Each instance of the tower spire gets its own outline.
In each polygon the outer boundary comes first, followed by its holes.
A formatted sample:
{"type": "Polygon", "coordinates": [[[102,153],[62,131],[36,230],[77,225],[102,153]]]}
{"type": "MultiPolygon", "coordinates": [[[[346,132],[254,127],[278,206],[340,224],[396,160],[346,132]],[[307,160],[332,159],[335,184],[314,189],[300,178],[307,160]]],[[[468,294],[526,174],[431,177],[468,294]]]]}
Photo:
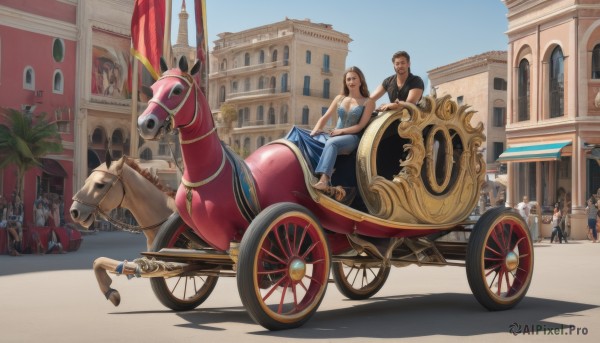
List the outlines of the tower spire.
{"type": "Polygon", "coordinates": [[[186,11],[186,5],[185,0],[183,0],[181,12],[179,14],[179,24],[178,35],[176,44],[179,45],[183,45],[187,46],[189,45],[188,40],[188,21],[189,15],[186,11]]]}

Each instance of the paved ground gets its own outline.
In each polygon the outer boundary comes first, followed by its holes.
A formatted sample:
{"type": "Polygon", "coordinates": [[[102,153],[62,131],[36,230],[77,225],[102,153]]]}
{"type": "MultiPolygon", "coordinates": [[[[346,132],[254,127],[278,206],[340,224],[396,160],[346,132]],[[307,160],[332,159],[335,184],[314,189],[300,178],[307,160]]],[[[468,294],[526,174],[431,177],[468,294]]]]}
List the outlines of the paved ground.
{"type": "Polygon", "coordinates": [[[479,305],[469,290],[464,267],[409,267],[393,270],[386,284],[377,296],[367,301],[348,301],[331,284],[317,313],[306,325],[298,329],[279,332],[269,332],[252,322],[241,304],[234,279],[221,279],[211,297],[197,310],[184,313],[175,313],[164,308],[153,295],[148,280],[117,277],[112,286],[121,292],[122,300],[120,307],[113,307],[100,293],[91,268],[94,258],[102,256],[131,260],[146,248],[144,236],[118,232],[102,232],[85,237],[79,251],[62,255],[28,255],[20,257],[0,256],[0,342],[264,342],[299,341],[318,342],[413,341],[553,341],[597,341],[600,337],[600,267],[600,245],[584,241],[571,241],[566,245],[539,243],[535,245],[535,267],[533,280],[527,296],[515,309],[502,312],[489,312],[479,305]],[[539,330],[537,334],[519,334],[515,336],[508,332],[511,326],[521,327],[521,331],[539,330]],[[571,324],[575,331],[568,335],[571,324]]]}

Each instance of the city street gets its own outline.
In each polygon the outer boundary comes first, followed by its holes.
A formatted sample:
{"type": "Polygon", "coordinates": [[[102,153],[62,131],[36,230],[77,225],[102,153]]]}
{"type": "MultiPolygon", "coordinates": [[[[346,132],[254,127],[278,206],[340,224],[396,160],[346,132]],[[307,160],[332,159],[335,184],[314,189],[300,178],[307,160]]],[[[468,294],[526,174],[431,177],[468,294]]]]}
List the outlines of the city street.
{"type": "Polygon", "coordinates": [[[118,232],[99,232],[92,235],[86,235],[79,251],[61,255],[26,255],[19,257],[0,255],[0,342],[279,342],[306,341],[310,342],[421,341],[556,341],[597,341],[600,337],[600,268],[595,264],[600,254],[600,245],[585,241],[571,241],[567,244],[549,244],[547,239],[535,245],[535,264],[532,284],[526,297],[515,309],[502,312],[488,312],[476,301],[469,288],[464,267],[418,267],[394,268],[385,286],[374,298],[366,301],[347,301],[331,282],[324,300],[317,312],[306,325],[298,329],[270,333],[253,322],[241,305],[234,278],[220,279],[216,289],[203,305],[191,312],[178,313],[165,309],[154,296],[148,280],[114,277],[112,287],[120,291],[122,300],[120,307],[115,307],[100,293],[92,268],[93,259],[101,256],[132,260],[146,247],[143,235],[118,232]]]}

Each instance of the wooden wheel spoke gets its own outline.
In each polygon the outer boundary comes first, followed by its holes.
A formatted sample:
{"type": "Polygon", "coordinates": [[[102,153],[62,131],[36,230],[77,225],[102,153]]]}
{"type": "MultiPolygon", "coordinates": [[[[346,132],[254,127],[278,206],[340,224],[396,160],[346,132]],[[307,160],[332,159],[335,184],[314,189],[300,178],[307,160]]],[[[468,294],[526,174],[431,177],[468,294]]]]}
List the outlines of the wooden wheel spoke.
{"type": "Polygon", "coordinates": [[[296,245],[296,250],[293,254],[297,256],[300,255],[300,249],[303,243],[310,224],[307,224],[304,228],[302,232],[302,234],[297,246],[296,245]]]}
{"type": "Polygon", "coordinates": [[[302,259],[306,260],[306,255],[307,257],[310,253],[316,246],[321,244],[321,241],[317,241],[313,243],[301,257],[302,257],[302,259]]]}
{"type": "Polygon", "coordinates": [[[526,239],[526,237],[521,237],[518,241],[517,239],[517,243],[516,241],[514,245],[511,249],[511,250],[515,250],[513,249],[518,246],[520,243],[526,239]]]}
{"type": "Polygon", "coordinates": [[[485,249],[490,251],[495,254],[499,256],[505,256],[500,252],[499,252],[492,248],[488,245],[487,246],[486,244],[485,249]]]}
{"type": "Polygon", "coordinates": [[[501,268],[501,264],[496,264],[491,267],[486,269],[490,271],[485,274],[486,277],[490,275],[493,272],[498,272],[498,269],[501,268]]]}
{"type": "MultiPolygon", "coordinates": [[[[279,232],[278,228],[276,228],[272,231],[274,232],[276,242],[285,258],[287,261],[289,258],[289,256],[287,252],[282,243],[282,240],[279,234],[279,232]]],[[[282,225],[284,229],[285,231],[285,225],[282,225]]]]}
{"type": "MultiPolygon", "coordinates": [[[[491,236],[492,240],[496,243],[499,248],[504,249],[503,244],[498,237],[498,226],[496,226],[492,232],[491,236]]],[[[500,228],[502,228],[502,227],[499,223],[500,228]]],[[[486,246],[489,247],[489,244],[486,246]]],[[[500,253],[497,254],[501,255],[500,253]]]]}
{"type": "Polygon", "coordinates": [[[504,274],[502,270],[501,269],[498,273],[498,280],[496,293],[499,297],[501,292],[501,287],[503,280],[503,274],[504,274]]]}
{"type": "Polygon", "coordinates": [[[308,292],[308,288],[306,287],[302,281],[299,281],[297,284],[301,286],[305,291],[306,292],[308,292]]]}
{"type": "Polygon", "coordinates": [[[260,271],[256,273],[259,275],[265,275],[278,274],[285,273],[287,272],[287,268],[282,268],[284,269],[279,269],[267,271],[260,271]]]}
{"type": "Polygon", "coordinates": [[[261,251],[262,251],[267,254],[271,256],[276,259],[279,263],[281,263],[285,265],[287,265],[287,262],[283,260],[282,259],[263,247],[261,247],[261,251]]]}
{"type": "Polygon", "coordinates": [[[283,310],[283,305],[285,298],[286,293],[288,288],[290,284],[289,279],[288,281],[283,288],[282,294],[280,300],[277,313],[281,314],[283,310]]]}
{"type": "Polygon", "coordinates": [[[307,275],[305,275],[305,277],[316,283],[321,287],[323,286],[323,283],[315,278],[311,276],[307,275]]]}
{"type": "Polygon", "coordinates": [[[280,284],[288,279],[287,277],[283,277],[273,285],[269,291],[263,298],[263,302],[267,300],[277,288],[278,286],[279,288],[280,284]]]}
{"type": "MultiPolygon", "coordinates": [[[[294,252],[290,242],[289,231],[291,228],[291,226],[294,224],[290,224],[290,228],[289,226],[285,231],[286,236],[286,240],[288,251],[289,252],[288,256],[293,256],[294,254],[294,252]]],[[[296,225],[294,225],[294,237],[293,237],[295,240],[295,231],[296,225]]]]}

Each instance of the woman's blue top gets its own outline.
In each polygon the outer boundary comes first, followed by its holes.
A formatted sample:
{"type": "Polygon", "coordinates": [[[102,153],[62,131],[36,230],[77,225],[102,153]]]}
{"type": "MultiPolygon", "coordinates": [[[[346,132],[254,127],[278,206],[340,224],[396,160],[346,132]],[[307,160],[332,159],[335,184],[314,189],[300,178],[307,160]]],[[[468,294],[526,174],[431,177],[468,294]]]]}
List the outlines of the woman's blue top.
{"type": "Polygon", "coordinates": [[[336,129],[340,129],[349,127],[355,125],[359,122],[361,117],[364,110],[364,105],[358,105],[351,108],[349,112],[346,112],[344,108],[340,106],[337,107],[338,119],[336,126],[336,129]]]}

